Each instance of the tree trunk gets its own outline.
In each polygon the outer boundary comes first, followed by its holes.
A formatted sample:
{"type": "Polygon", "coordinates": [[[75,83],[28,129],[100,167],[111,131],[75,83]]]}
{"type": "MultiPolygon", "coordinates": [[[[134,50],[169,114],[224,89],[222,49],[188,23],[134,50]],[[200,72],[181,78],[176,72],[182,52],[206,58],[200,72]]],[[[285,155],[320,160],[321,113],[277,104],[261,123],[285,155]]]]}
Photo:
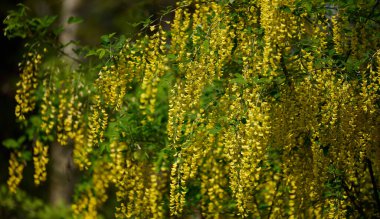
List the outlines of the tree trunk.
{"type": "MultiPolygon", "coordinates": [[[[72,156],[72,146],[62,146],[56,142],[51,146],[52,169],[50,187],[50,202],[54,205],[66,204],[67,205],[71,202],[71,198],[73,193],[74,181],[74,176],[72,156]]],[[[77,28],[78,28],[77,24],[68,24],[67,21],[71,16],[75,16],[75,12],[79,5],[80,0],[65,0],[62,2],[61,17],[61,24],[64,28],[64,30],[60,36],[60,42],[65,45],[68,44],[64,49],[63,52],[70,57],[77,58],[77,57],[73,49],[75,49],[75,45],[71,43],[76,37],[77,28]]],[[[69,57],[66,61],[74,68],[75,64],[69,57]]]]}

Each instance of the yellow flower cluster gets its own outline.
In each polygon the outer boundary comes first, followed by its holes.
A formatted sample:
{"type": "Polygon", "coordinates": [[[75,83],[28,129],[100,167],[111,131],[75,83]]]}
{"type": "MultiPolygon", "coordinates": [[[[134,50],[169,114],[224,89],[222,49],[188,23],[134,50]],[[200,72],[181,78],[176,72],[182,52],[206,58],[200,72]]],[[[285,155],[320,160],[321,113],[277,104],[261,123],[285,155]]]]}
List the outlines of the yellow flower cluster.
{"type": "MultiPolygon", "coordinates": [[[[184,91],[183,83],[181,83],[181,80],[177,80],[173,86],[169,93],[169,108],[168,115],[169,119],[167,127],[167,131],[169,140],[174,142],[174,143],[180,139],[180,128],[184,119],[184,116],[186,104],[176,101],[179,97],[183,98],[183,94],[180,93],[184,91]]],[[[185,9],[178,8],[175,13],[174,18],[171,27],[172,29],[171,48],[169,52],[177,55],[175,60],[179,62],[186,59],[186,56],[191,54],[186,54],[186,44],[190,37],[185,33],[189,27],[190,23],[190,13],[185,9]]],[[[185,68],[182,64],[178,67],[185,68]]],[[[182,77],[183,72],[179,72],[181,73],[180,77],[182,77]]]]}
{"type": "Polygon", "coordinates": [[[166,49],[165,45],[167,38],[166,40],[165,32],[163,31],[160,25],[158,32],[153,35],[150,40],[149,44],[147,48],[148,51],[144,61],[146,61],[143,75],[144,75],[141,86],[142,92],[140,96],[140,108],[143,114],[147,116],[146,120],[141,121],[145,124],[148,121],[153,121],[154,115],[158,83],[160,82],[160,79],[163,75],[169,69],[167,65],[166,67],[167,58],[161,55],[166,53],[166,49]]]}
{"type": "Polygon", "coordinates": [[[23,177],[23,172],[25,165],[25,163],[21,161],[20,162],[21,156],[21,152],[15,152],[11,153],[9,161],[9,169],[8,167],[9,173],[9,177],[7,181],[7,183],[9,190],[11,193],[15,193],[17,188],[21,181],[23,177]]]}
{"type": "Polygon", "coordinates": [[[178,66],[178,75],[169,96],[169,118],[167,130],[169,139],[171,140],[174,146],[182,136],[181,129],[185,129],[185,136],[191,132],[193,124],[190,123],[184,124],[184,120],[188,120],[188,116],[196,114],[199,110],[200,99],[204,87],[209,84],[214,80],[221,77],[223,73],[221,63],[225,62],[228,58],[233,46],[231,38],[231,32],[228,28],[229,18],[223,15],[229,12],[228,7],[224,7],[214,2],[195,4],[196,9],[191,18],[188,11],[180,9],[176,11],[175,17],[172,26],[172,33],[173,37],[169,54],[175,54],[176,60],[180,62],[178,66]],[[191,41],[196,46],[190,51],[186,51],[186,42],[191,41]],[[190,40],[185,32],[191,27],[194,32],[190,40]],[[189,19],[192,19],[192,27],[190,25],[189,19]]]}
{"type": "Polygon", "coordinates": [[[120,109],[122,102],[124,96],[126,91],[126,76],[123,71],[119,69],[114,65],[109,67],[105,66],[99,73],[98,79],[96,81],[96,86],[102,93],[103,100],[105,104],[112,108],[116,110],[120,109]]]}
{"type": "Polygon", "coordinates": [[[34,95],[38,84],[37,75],[38,69],[42,59],[41,55],[36,52],[31,52],[27,54],[26,61],[21,67],[22,68],[22,72],[20,76],[20,80],[17,84],[17,89],[15,98],[17,103],[15,111],[16,117],[20,120],[25,120],[25,114],[26,114],[34,110],[35,106],[36,97],[34,95]]]}
{"type": "Polygon", "coordinates": [[[228,182],[225,177],[227,174],[227,169],[223,165],[221,161],[223,152],[220,148],[220,145],[215,144],[211,147],[209,152],[213,153],[213,159],[207,159],[203,167],[200,171],[201,187],[201,193],[203,197],[201,201],[202,203],[201,207],[202,211],[202,216],[209,218],[219,218],[223,216],[224,209],[224,205],[230,197],[224,188],[228,186],[228,182]],[[212,152],[211,150],[216,150],[212,152]]]}
{"type": "Polygon", "coordinates": [[[121,175],[119,180],[116,183],[117,193],[116,191],[117,200],[120,205],[116,209],[116,218],[125,218],[142,217],[149,215],[149,205],[145,205],[144,197],[145,193],[144,178],[144,170],[141,166],[130,159],[127,158],[124,162],[123,175],[121,175]]]}
{"type": "Polygon", "coordinates": [[[148,51],[146,39],[136,40],[135,45],[132,45],[127,42],[124,48],[120,52],[120,53],[116,58],[114,65],[104,66],[98,75],[98,77],[95,82],[95,86],[98,92],[99,93],[93,95],[93,103],[90,108],[86,148],[86,153],[90,154],[98,143],[104,141],[104,133],[107,128],[110,117],[109,112],[116,112],[120,110],[124,102],[124,97],[126,94],[127,90],[132,88],[130,83],[135,80],[140,80],[142,71],[144,73],[145,58],[142,54],[148,51]]]}
{"type": "MultiPolygon", "coordinates": [[[[172,215],[178,216],[182,214],[184,205],[185,205],[186,185],[186,181],[183,180],[181,175],[181,156],[178,156],[178,157],[174,163],[171,168],[170,179],[170,202],[169,204],[171,216],[172,215]]],[[[190,170],[184,168],[186,172],[190,170]]]]}
{"type": "Polygon", "coordinates": [[[76,203],[72,204],[72,209],[74,214],[74,218],[87,219],[97,218],[97,215],[98,217],[96,206],[97,208],[97,197],[91,192],[87,192],[81,196],[79,200],[76,201],[76,203]]]}
{"type": "Polygon", "coordinates": [[[147,206],[149,206],[150,217],[156,219],[160,218],[164,218],[164,209],[162,204],[163,198],[162,192],[161,190],[163,189],[164,185],[159,185],[165,183],[160,177],[160,176],[156,171],[154,166],[152,169],[149,185],[151,186],[146,189],[146,194],[144,198],[144,201],[147,206]]]}
{"type": "Polygon", "coordinates": [[[63,146],[68,144],[69,139],[73,139],[76,134],[77,130],[79,129],[79,125],[81,116],[81,111],[82,103],[78,101],[78,96],[74,92],[73,87],[69,88],[63,88],[58,95],[59,102],[57,120],[58,120],[57,127],[57,141],[63,146]]]}
{"type": "MultiPolygon", "coordinates": [[[[212,74],[205,70],[198,74],[199,70],[191,71],[191,75],[187,75],[188,69],[207,69],[212,65],[197,60],[198,53],[192,52],[193,57],[189,57],[182,51],[177,53],[182,57],[191,58],[191,62],[178,65],[182,78],[177,79],[170,94],[168,132],[169,138],[178,152],[171,171],[170,202],[170,210],[173,215],[182,215],[189,180],[199,171],[211,171],[210,163],[216,155],[207,153],[213,147],[207,139],[214,139],[223,149],[228,171],[229,186],[235,199],[240,217],[262,217],[263,212],[256,203],[258,199],[271,206],[271,214],[277,217],[296,217],[300,215],[323,217],[333,214],[345,215],[347,207],[347,196],[324,199],[325,184],[329,179],[330,168],[342,169],[348,180],[358,187],[371,184],[369,180],[359,184],[358,179],[368,179],[368,173],[362,173],[363,165],[359,165],[374,147],[370,140],[376,139],[375,131],[376,118],[374,114],[378,109],[373,101],[378,100],[378,70],[374,67],[378,54],[373,56],[373,61],[363,73],[362,82],[350,81],[341,76],[346,70],[327,67],[334,64],[333,60],[324,59],[330,30],[326,29],[329,19],[319,20],[318,16],[304,13],[299,16],[278,9],[288,5],[291,11],[295,9],[293,2],[275,1],[260,1],[261,10],[257,5],[241,11],[249,16],[248,22],[242,19],[235,24],[237,41],[236,53],[243,54],[243,78],[248,81],[255,77],[268,76],[271,80],[284,74],[286,83],[280,84],[279,90],[281,101],[262,96],[266,91],[260,88],[261,84],[253,83],[253,89],[237,83],[230,83],[226,93],[218,102],[218,111],[192,119],[186,115],[195,115],[203,110],[198,107],[200,96],[198,92],[207,84],[199,80],[205,81],[212,74]],[[313,51],[301,49],[299,54],[292,54],[291,41],[303,39],[308,36],[317,43],[313,51]],[[264,46],[249,38],[241,25],[261,26],[264,30],[264,46]],[[283,151],[279,159],[282,172],[278,173],[263,168],[271,163],[268,156],[270,150],[283,151]],[[214,116],[219,118],[227,117],[228,124],[222,123],[221,136],[214,136],[203,133],[221,121],[217,119],[209,119],[214,116]],[[306,76],[299,81],[295,81],[298,72],[305,72],[306,76]],[[314,209],[303,207],[300,203],[307,202],[306,206],[320,206],[314,209]],[[289,192],[283,192],[283,184],[290,188],[289,192]],[[319,25],[310,25],[310,19],[314,20],[319,25]],[[261,18],[256,15],[261,11],[261,18]],[[321,209],[332,209],[325,212],[321,209]]],[[[202,22],[202,16],[213,10],[217,11],[221,4],[216,7],[211,3],[195,4],[192,43],[199,46],[202,56],[207,52],[201,37],[195,33],[207,26],[202,22]]],[[[205,197],[205,203],[202,208],[207,216],[219,213],[217,199],[213,200],[207,191],[210,187],[215,194],[218,187],[211,178],[201,175],[204,181],[202,193],[205,197]]],[[[343,18],[337,19],[333,17],[333,37],[336,52],[342,54],[347,51],[345,39],[341,35],[341,26],[346,24],[343,18]]],[[[180,28],[173,25],[173,29],[181,34],[180,28]]],[[[187,22],[174,20],[174,24],[187,22]]],[[[210,72],[218,72],[213,66],[210,72]]],[[[234,55],[226,52],[228,58],[234,55]]],[[[259,38],[260,34],[252,35],[259,38]]],[[[207,47],[211,49],[211,42],[207,47]]]]}
{"type": "Polygon", "coordinates": [[[112,163],[107,162],[104,158],[104,160],[100,160],[94,164],[94,171],[92,175],[92,182],[93,186],[82,193],[72,206],[75,218],[98,218],[97,208],[101,206],[108,198],[107,193],[107,188],[109,187],[112,177],[110,173],[112,163]]]}
{"type": "Polygon", "coordinates": [[[104,158],[96,161],[91,165],[94,169],[92,176],[92,188],[84,191],[72,207],[75,215],[77,218],[95,217],[98,215],[97,210],[107,199],[107,189],[110,185],[114,185],[116,189],[116,198],[118,203],[115,214],[115,218],[130,218],[134,217],[143,218],[147,217],[152,218],[164,218],[164,211],[162,203],[163,198],[161,190],[165,187],[164,183],[165,173],[157,174],[156,167],[139,164],[131,157],[126,143],[114,141],[110,143],[110,159],[104,158]]]}
{"type": "Polygon", "coordinates": [[[265,44],[263,49],[262,60],[260,61],[263,65],[260,73],[264,76],[277,77],[282,70],[284,74],[288,73],[284,70],[283,61],[285,55],[291,51],[290,41],[298,35],[299,22],[294,14],[279,10],[280,7],[288,7],[292,10],[294,10],[294,1],[274,0],[275,1],[263,0],[258,3],[261,8],[261,28],[263,28],[265,32],[263,39],[265,44]]]}
{"type": "Polygon", "coordinates": [[[94,172],[92,178],[93,187],[94,193],[96,196],[97,206],[101,206],[107,199],[108,198],[107,193],[107,189],[112,179],[112,176],[109,171],[111,168],[112,163],[110,163],[106,161],[101,161],[103,162],[99,162],[95,165],[94,172]]]}
{"type": "Polygon", "coordinates": [[[48,146],[43,144],[40,140],[36,140],[35,146],[33,148],[33,160],[35,169],[34,176],[34,181],[36,185],[38,185],[42,182],[46,181],[47,172],[46,171],[46,166],[49,160],[48,155],[48,146]]]}
{"type": "Polygon", "coordinates": [[[372,114],[376,113],[375,102],[379,97],[380,83],[380,73],[379,69],[375,70],[374,66],[380,64],[380,50],[376,50],[378,51],[373,55],[372,59],[372,63],[369,63],[366,70],[370,73],[369,74],[366,72],[362,72],[363,82],[361,88],[361,94],[363,103],[361,106],[364,112],[372,114]]]}
{"type": "Polygon", "coordinates": [[[343,37],[341,23],[339,20],[340,18],[339,14],[334,16],[333,16],[331,20],[332,21],[333,33],[333,40],[335,45],[335,49],[338,54],[343,54],[344,50],[344,48],[342,44],[344,42],[343,37]]]}
{"type": "Polygon", "coordinates": [[[99,142],[103,142],[104,140],[104,133],[107,127],[108,123],[109,116],[107,111],[105,107],[101,104],[100,96],[95,94],[94,99],[96,103],[96,104],[91,106],[88,124],[87,134],[87,138],[85,148],[83,151],[83,155],[90,155],[95,147],[97,146],[99,142]]]}
{"type": "Polygon", "coordinates": [[[41,130],[48,136],[52,134],[56,124],[56,118],[57,110],[54,104],[53,105],[54,99],[54,95],[56,91],[54,86],[49,86],[47,80],[44,80],[42,84],[45,89],[45,91],[43,95],[41,106],[41,113],[40,111],[42,123],[41,124],[41,130]]]}
{"type": "Polygon", "coordinates": [[[207,134],[201,131],[205,131],[208,129],[198,129],[195,133],[191,133],[191,137],[183,145],[181,152],[179,152],[176,158],[176,162],[172,165],[170,180],[170,202],[171,214],[175,215],[179,215],[183,212],[183,208],[185,204],[185,198],[188,188],[188,181],[193,179],[197,176],[199,167],[203,157],[205,157],[210,146],[214,140],[213,136],[207,134]]]}
{"type": "Polygon", "coordinates": [[[88,151],[88,148],[86,147],[86,143],[85,128],[83,123],[80,128],[78,130],[76,134],[73,139],[74,144],[73,155],[73,160],[75,164],[79,169],[80,170],[87,170],[91,163],[89,159],[89,153],[92,151],[88,151]]]}
{"type": "MultiPolygon", "coordinates": [[[[178,65],[178,76],[169,97],[169,118],[167,131],[169,139],[174,147],[180,150],[177,155],[176,160],[172,167],[170,181],[170,211],[172,215],[182,215],[185,203],[185,199],[188,188],[187,183],[199,175],[198,170],[202,168],[202,160],[210,154],[211,149],[215,143],[215,132],[210,130],[215,129],[218,112],[214,111],[206,113],[200,106],[200,100],[204,87],[210,84],[216,79],[220,79],[223,75],[223,63],[229,60],[233,46],[232,37],[235,34],[229,29],[230,17],[225,15],[229,13],[228,7],[212,2],[195,3],[195,10],[191,17],[193,26],[189,27],[187,21],[180,18],[189,17],[188,11],[180,10],[176,11],[175,17],[172,27],[173,37],[171,47],[176,55],[178,61],[187,60],[192,60],[188,62],[183,62],[178,65]],[[192,29],[193,33],[191,41],[194,46],[193,51],[186,52],[179,49],[184,47],[187,37],[183,38],[178,42],[178,36],[184,35],[188,28],[192,29]]],[[[204,189],[204,194],[209,195],[210,203],[203,206],[208,209],[221,210],[221,202],[224,193],[216,180],[213,184],[209,184],[204,189]],[[212,192],[218,192],[218,196],[211,195],[212,192]]]]}

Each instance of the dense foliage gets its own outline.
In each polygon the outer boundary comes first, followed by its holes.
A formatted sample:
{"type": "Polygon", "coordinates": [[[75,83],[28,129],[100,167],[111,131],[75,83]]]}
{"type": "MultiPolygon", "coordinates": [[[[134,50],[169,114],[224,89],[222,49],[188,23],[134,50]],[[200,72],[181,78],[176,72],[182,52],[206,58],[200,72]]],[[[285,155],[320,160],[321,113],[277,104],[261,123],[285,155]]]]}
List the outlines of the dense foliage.
{"type": "Polygon", "coordinates": [[[182,217],[188,214],[200,214],[206,217],[236,217],[263,218],[298,217],[311,218],[380,217],[379,185],[380,175],[380,92],[379,1],[275,0],[243,0],[215,1],[185,0],[177,4],[176,8],[165,10],[163,14],[174,13],[173,21],[158,20],[140,23],[142,33],[130,39],[108,35],[103,36],[100,48],[78,50],[78,65],[72,65],[62,57],[62,46],[56,42],[59,32],[54,27],[54,17],[28,18],[25,8],[11,12],[5,21],[7,37],[21,36],[27,39],[16,96],[17,106],[15,111],[19,124],[26,134],[18,139],[7,139],[3,145],[13,150],[9,162],[9,190],[16,193],[25,165],[34,164],[34,181],[37,186],[46,180],[49,146],[57,142],[64,147],[73,147],[73,159],[76,167],[83,173],[77,187],[72,208],[76,218],[96,218],[99,210],[110,196],[116,198],[115,216],[119,218],[151,218],[182,217]],[[162,28],[167,22],[171,28],[162,28]]]}

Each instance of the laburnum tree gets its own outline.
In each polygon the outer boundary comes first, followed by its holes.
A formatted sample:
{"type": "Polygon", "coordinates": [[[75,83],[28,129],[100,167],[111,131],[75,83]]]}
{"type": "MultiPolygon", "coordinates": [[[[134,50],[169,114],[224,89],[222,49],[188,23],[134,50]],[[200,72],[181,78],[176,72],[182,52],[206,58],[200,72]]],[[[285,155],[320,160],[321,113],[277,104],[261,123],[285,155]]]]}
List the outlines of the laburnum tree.
{"type": "Polygon", "coordinates": [[[34,181],[37,186],[46,180],[50,145],[58,143],[64,147],[73,147],[73,160],[76,168],[81,172],[72,204],[73,216],[77,218],[97,218],[103,204],[110,198],[116,198],[115,218],[181,218],[187,215],[200,215],[207,218],[247,217],[252,218],[380,218],[380,33],[379,0],[351,0],[339,1],[317,0],[183,0],[162,13],[174,15],[173,21],[158,19],[141,23],[142,31],[132,38],[116,37],[112,34],[103,36],[101,47],[93,49],[78,49],[78,65],[68,65],[53,29],[54,17],[32,18],[26,16],[25,8],[11,12],[5,21],[5,34],[9,37],[21,36],[27,39],[23,60],[20,65],[20,79],[17,85],[15,113],[21,128],[26,133],[20,139],[4,141],[5,145],[12,150],[9,162],[8,190],[16,193],[26,165],[34,165],[34,181]]]}

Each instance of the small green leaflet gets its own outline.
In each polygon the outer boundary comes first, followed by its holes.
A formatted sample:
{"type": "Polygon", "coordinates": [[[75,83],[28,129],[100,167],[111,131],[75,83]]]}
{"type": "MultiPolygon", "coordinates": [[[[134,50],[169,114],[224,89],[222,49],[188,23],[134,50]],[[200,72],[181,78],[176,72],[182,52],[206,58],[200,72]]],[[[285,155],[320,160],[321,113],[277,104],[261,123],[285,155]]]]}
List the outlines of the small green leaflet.
{"type": "Polygon", "coordinates": [[[12,139],[10,138],[3,141],[2,143],[6,148],[11,149],[15,149],[20,148],[20,147],[25,140],[26,139],[25,136],[21,136],[18,140],[12,139]]]}
{"type": "Polygon", "coordinates": [[[72,16],[68,18],[67,23],[70,24],[78,24],[83,22],[83,19],[78,17],[72,16]]]}

